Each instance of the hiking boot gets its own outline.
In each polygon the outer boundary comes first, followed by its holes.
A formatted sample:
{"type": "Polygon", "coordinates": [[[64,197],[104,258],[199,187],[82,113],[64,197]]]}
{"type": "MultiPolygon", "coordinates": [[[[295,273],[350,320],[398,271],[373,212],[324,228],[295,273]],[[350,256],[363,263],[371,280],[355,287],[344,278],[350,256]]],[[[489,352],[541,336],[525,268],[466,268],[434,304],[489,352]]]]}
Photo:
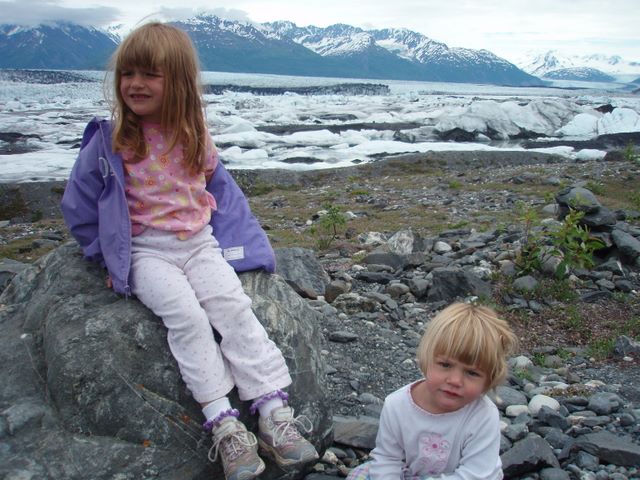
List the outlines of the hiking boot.
{"type": "Polygon", "coordinates": [[[213,444],[209,452],[209,459],[214,463],[220,454],[226,480],[249,480],[258,476],[265,468],[265,464],[257,453],[257,441],[255,435],[247,430],[244,424],[239,421],[234,417],[226,417],[216,426],[212,428],[213,444]]]}
{"type": "Polygon", "coordinates": [[[297,428],[299,425],[307,434],[311,431],[313,426],[306,416],[293,417],[293,409],[287,406],[283,407],[275,408],[267,418],[260,417],[258,439],[260,449],[273,458],[280,467],[306,463],[318,459],[318,454],[313,445],[301,436],[297,428]]]}

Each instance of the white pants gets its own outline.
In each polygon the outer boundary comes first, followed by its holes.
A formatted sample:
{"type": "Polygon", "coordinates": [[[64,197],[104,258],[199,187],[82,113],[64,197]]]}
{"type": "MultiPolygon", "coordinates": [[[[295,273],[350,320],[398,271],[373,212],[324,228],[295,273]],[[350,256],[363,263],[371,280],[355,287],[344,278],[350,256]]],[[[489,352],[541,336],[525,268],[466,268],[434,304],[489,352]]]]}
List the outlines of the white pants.
{"type": "Polygon", "coordinates": [[[197,402],[206,403],[225,396],[236,385],[241,400],[255,399],[274,390],[285,388],[292,382],[289,372],[281,352],[271,340],[251,309],[251,300],[245,293],[236,273],[223,257],[217,241],[212,235],[208,224],[198,234],[184,241],[178,239],[174,233],[149,228],[132,239],[132,291],[142,303],[162,319],[168,331],[168,341],[171,351],[179,366],[182,377],[197,402]],[[222,338],[220,345],[214,340],[212,325],[222,338]]]}

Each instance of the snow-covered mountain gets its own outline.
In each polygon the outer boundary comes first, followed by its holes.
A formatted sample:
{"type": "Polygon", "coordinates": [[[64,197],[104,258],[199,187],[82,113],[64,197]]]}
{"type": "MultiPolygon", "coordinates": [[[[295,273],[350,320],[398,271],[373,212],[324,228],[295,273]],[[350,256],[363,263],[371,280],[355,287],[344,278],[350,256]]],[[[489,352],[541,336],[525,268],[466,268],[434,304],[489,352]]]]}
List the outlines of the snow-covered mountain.
{"type": "MultiPolygon", "coordinates": [[[[543,85],[540,79],[523,71],[511,63],[485,50],[453,48],[407,29],[365,30],[345,24],[337,24],[325,28],[313,27],[298,27],[290,22],[255,24],[226,20],[210,15],[199,15],[189,20],[175,23],[190,35],[199,53],[203,70],[296,75],[498,84],[520,86],[543,85]]],[[[11,25],[0,25],[0,68],[102,69],[120,40],[121,31],[117,26],[107,31],[67,24],[57,24],[27,29],[11,25]]]]}
{"type": "Polygon", "coordinates": [[[543,77],[547,79],[558,80],[574,80],[594,82],[612,82],[616,81],[616,78],[601,71],[593,68],[585,67],[575,67],[571,68],[563,68],[547,72],[543,77]]]}
{"type": "Polygon", "coordinates": [[[489,83],[527,85],[541,85],[537,78],[526,74],[513,64],[485,50],[475,50],[460,48],[450,48],[445,44],[408,29],[388,29],[366,30],[343,24],[338,24],[323,28],[313,26],[305,27],[298,27],[291,22],[272,22],[261,25],[267,35],[279,38],[288,38],[325,57],[339,58],[362,62],[375,57],[380,63],[393,61],[394,65],[384,65],[390,69],[404,68],[403,78],[437,81],[449,81],[473,83],[489,83]]]}
{"type": "Polygon", "coordinates": [[[0,25],[0,68],[41,68],[64,69],[104,69],[105,61],[118,45],[120,38],[115,34],[92,27],[84,27],[76,24],[59,22],[52,24],[40,25],[36,27],[24,27],[16,25],[0,25]]]}
{"type": "MultiPolygon", "coordinates": [[[[515,61],[521,69],[533,75],[540,77],[554,78],[553,72],[572,69],[591,69],[591,73],[596,77],[604,74],[616,78],[640,74],[640,61],[627,61],[616,55],[608,56],[600,54],[580,55],[570,55],[557,50],[551,50],[543,53],[535,52],[528,52],[515,61]]],[[[592,81],[602,81],[595,78],[588,78],[583,75],[581,79],[592,81]]],[[[559,76],[563,76],[562,72],[559,76]]]]}

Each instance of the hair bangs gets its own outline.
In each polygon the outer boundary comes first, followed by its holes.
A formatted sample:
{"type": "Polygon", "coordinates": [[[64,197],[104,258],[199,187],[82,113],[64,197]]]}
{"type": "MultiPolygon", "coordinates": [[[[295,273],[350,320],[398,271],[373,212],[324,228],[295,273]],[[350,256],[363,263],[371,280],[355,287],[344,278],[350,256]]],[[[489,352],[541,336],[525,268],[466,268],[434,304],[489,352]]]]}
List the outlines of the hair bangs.
{"type": "Polygon", "coordinates": [[[454,324],[449,328],[443,330],[438,341],[435,342],[434,349],[434,357],[440,355],[455,359],[465,364],[478,366],[483,371],[489,373],[491,369],[487,369],[493,362],[488,348],[483,335],[477,331],[477,324],[467,325],[467,328],[461,329],[454,324]]]}

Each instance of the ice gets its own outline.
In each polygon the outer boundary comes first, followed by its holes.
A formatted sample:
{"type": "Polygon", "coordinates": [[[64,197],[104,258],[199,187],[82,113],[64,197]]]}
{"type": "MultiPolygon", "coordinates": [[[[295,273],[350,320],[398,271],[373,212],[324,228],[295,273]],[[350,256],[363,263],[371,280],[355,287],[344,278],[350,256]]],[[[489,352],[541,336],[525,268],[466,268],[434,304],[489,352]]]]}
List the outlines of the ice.
{"type": "MultiPolygon", "coordinates": [[[[382,83],[390,86],[388,95],[302,95],[294,93],[259,96],[244,92],[228,92],[221,95],[205,94],[207,122],[222,159],[230,169],[258,169],[277,168],[301,170],[332,168],[374,161],[383,155],[451,150],[523,150],[518,141],[509,139],[522,131],[533,137],[554,137],[558,139],[587,140],[601,134],[640,131],[640,98],[623,90],[612,88],[521,88],[463,84],[341,79],[204,72],[203,83],[281,87],[334,85],[341,83],[382,83]],[[471,142],[444,142],[437,134],[459,128],[476,136],[471,142]],[[268,133],[267,127],[307,125],[313,129],[280,134],[268,133]],[[611,113],[602,113],[595,108],[609,104],[615,107],[611,113]]],[[[67,178],[77,155],[84,127],[93,116],[110,117],[109,105],[104,96],[104,72],[76,72],[92,80],[91,82],[55,84],[19,83],[0,80],[0,135],[17,133],[26,137],[15,145],[23,148],[22,153],[9,153],[7,141],[0,141],[0,182],[22,182],[67,178]]],[[[557,153],[573,160],[600,159],[605,152],[586,150],[577,151],[567,145],[538,151],[557,153]]]]}

